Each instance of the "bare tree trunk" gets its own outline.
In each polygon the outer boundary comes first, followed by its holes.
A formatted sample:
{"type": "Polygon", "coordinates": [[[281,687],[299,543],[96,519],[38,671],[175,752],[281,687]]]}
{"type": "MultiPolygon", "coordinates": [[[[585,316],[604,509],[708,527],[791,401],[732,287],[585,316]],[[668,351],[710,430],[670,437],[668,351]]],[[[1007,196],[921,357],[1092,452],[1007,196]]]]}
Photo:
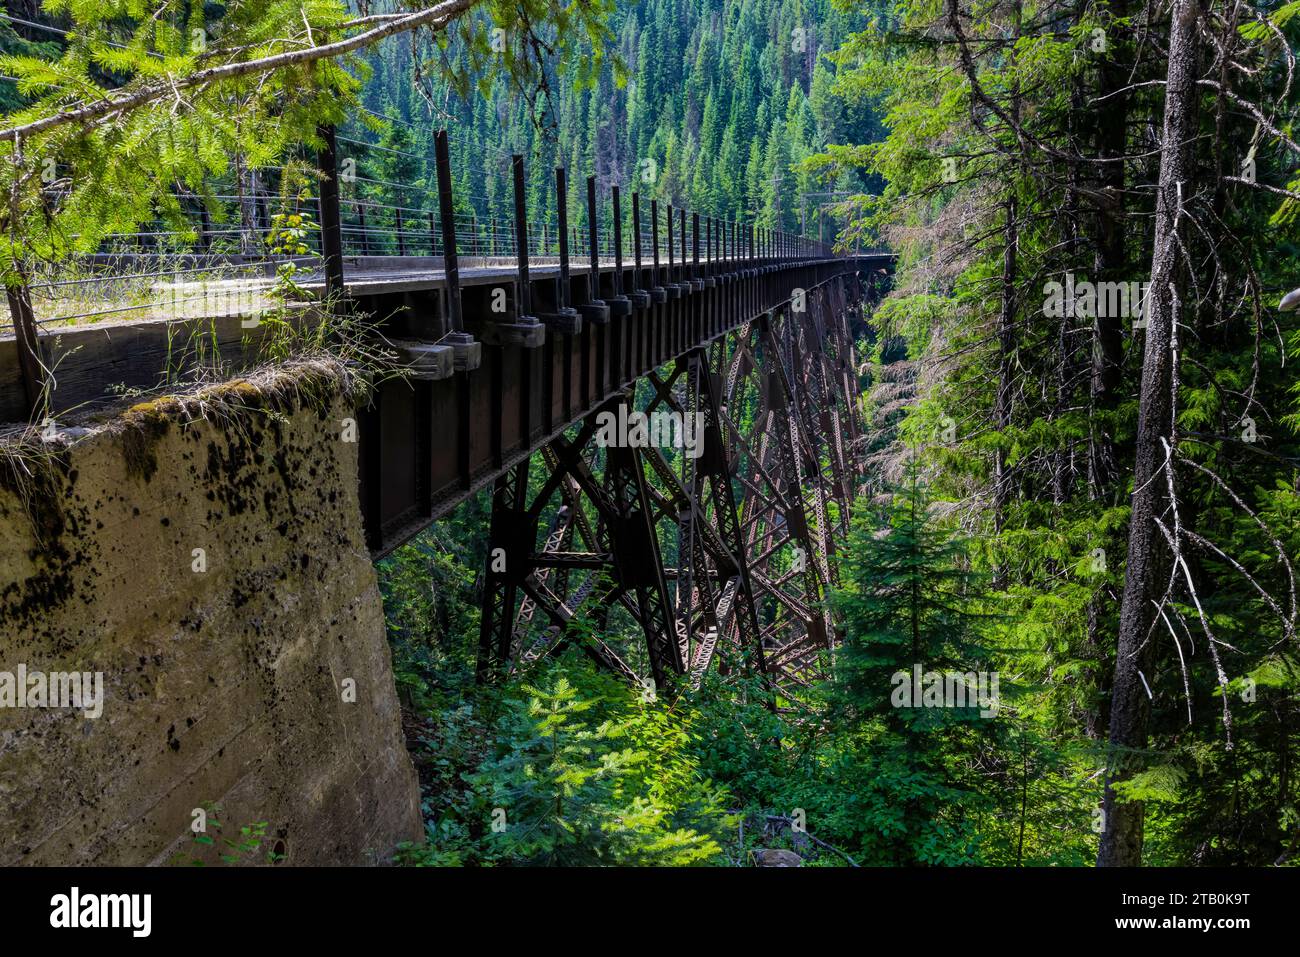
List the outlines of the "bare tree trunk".
{"type": "MultiPolygon", "coordinates": [[[[1124,197],[1125,175],[1124,163],[1120,159],[1126,151],[1129,96],[1120,91],[1129,80],[1124,65],[1112,58],[1103,61],[1100,69],[1098,96],[1105,98],[1096,112],[1095,142],[1097,158],[1111,161],[1099,164],[1100,197],[1097,209],[1097,239],[1093,281],[1125,281],[1130,277],[1118,274],[1127,267],[1124,197]]],[[[1094,410],[1114,409],[1121,384],[1122,340],[1121,316],[1100,315],[1103,310],[1095,310],[1090,394],[1094,410]]],[[[1091,428],[1089,472],[1091,495],[1101,499],[1116,477],[1112,437],[1107,426],[1103,432],[1095,422],[1091,428]]],[[[1113,16],[1121,18],[1127,14],[1127,3],[1118,2],[1111,5],[1113,16]]]]}
{"type": "MultiPolygon", "coordinates": [[[[997,430],[1004,431],[1010,426],[1012,417],[1012,392],[1015,373],[1017,288],[1016,284],[1019,232],[1016,179],[1011,176],[1004,208],[1005,217],[1000,309],[998,323],[999,355],[999,373],[994,413],[994,425],[997,430]]],[[[994,534],[1000,536],[1005,526],[1007,508],[1011,497],[1011,485],[1005,450],[999,446],[995,453],[994,470],[994,534]]],[[[1018,124],[1020,119],[1019,84],[1013,83],[1010,90],[1009,113],[1013,123],[1018,124]]],[[[1016,1],[1011,14],[1012,35],[1017,38],[1021,35],[1021,4],[1016,1]]],[[[1006,588],[1006,570],[1000,566],[995,570],[993,586],[998,589],[1006,588]]]]}
{"type": "MultiPolygon", "coordinates": [[[[1073,310],[1062,309],[1057,324],[1057,360],[1055,366],[1055,392],[1051,414],[1051,421],[1059,419],[1071,405],[1070,384],[1077,365],[1073,310]]],[[[1072,159],[1065,164],[1065,193],[1062,220],[1063,237],[1068,261],[1074,262],[1081,245],[1080,226],[1080,163],[1072,159]]],[[[1050,456],[1051,466],[1050,484],[1053,504],[1060,506],[1069,498],[1076,444],[1071,440],[1050,456]]],[[[1066,141],[1073,148],[1078,139],[1081,119],[1087,116],[1081,83],[1077,76],[1070,79],[1070,108],[1066,118],[1066,141]]],[[[1077,1],[1066,23],[1078,23],[1082,17],[1082,3],[1077,1]]]]}
{"type": "MultiPolygon", "coordinates": [[[[1004,243],[1001,282],[1001,296],[998,324],[999,358],[999,373],[994,413],[995,429],[1004,430],[1011,424],[1012,390],[1015,371],[1014,356],[1016,346],[1015,325],[1016,295],[1016,270],[1018,237],[1016,196],[1012,193],[1005,202],[1004,243]]],[[[1005,524],[1005,514],[1011,493],[1005,450],[1000,447],[995,451],[994,472],[994,534],[1001,534],[1005,524]]]]}
{"type": "MultiPolygon", "coordinates": [[[[1100,64],[1097,97],[1106,106],[1092,111],[1095,117],[1094,140],[1096,158],[1109,161],[1099,165],[1094,281],[1127,281],[1133,275],[1128,272],[1124,161],[1130,100],[1123,88],[1128,81],[1127,66],[1113,53],[1100,64]]],[[[1112,426],[1105,419],[1116,408],[1122,383],[1122,317],[1099,314],[1102,310],[1094,310],[1090,388],[1090,422],[1088,452],[1088,495],[1092,501],[1114,502],[1117,474],[1112,426]]],[[[1091,598],[1087,611],[1087,641],[1089,658],[1095,662],[1096,703],[1088,706],[1085,719],[1085,733],[1090,740],[1101,740],[1106,733],[1108,710],[1106,703],[1110,689],[1109,656],[1105,594],[1100,591],[1091,598]]],[[[1128,16],[1127,0],[1116,0],[1110,6],[1110,13],[1118,20],[1128,16]]],[[[1115,52],[1118,38],[1112,34],[1109,40],[1115,52]]]]}
{"type": "Polygon", "coordinates": [[[1098,866],[1139,866],[1143,839],[1143,805],[1139,802],[1120,803],[1113,786],[1132,774],[1128,755],[1146,746],[1151,704],[1147,687],[1154,644],[1148,640],[1154,613],[1153,600],[1160,573],[1156,520],[1163,498],[1165,457],[1161,442],[1171,434],[1172,331],[1177,317],[1178,233],[1182,203],[1191,191],[1191,141],[1195,126],[1200,0],[1175,0],[1171,24],[1161,163],[1156,210],[1150,293],[1145,312],[1147,326],[1141,386],[1131,518],[1112,699],[1103,825],[1098,857],[1098,866]]]}

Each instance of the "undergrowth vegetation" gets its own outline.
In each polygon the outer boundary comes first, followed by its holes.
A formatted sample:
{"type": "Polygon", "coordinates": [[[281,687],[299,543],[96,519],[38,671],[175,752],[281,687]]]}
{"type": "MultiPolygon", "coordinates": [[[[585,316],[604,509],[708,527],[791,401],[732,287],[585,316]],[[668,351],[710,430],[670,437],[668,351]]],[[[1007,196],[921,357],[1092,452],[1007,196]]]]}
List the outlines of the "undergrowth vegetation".
{"type": "MultiPolygon", "coordinates": [[[[844,584],[835,601],[847,631],[829,680],[789,707],[774,708],[763,679],[728,651],[730,668],[709,673],[698,690],[658,695],[597,668],[581,647],[582,626],[572,646],[496,684],[476,686],[477,597],[482,501],[474,499],[381,563],[381,580],[409,741],[421,780],[426,843],[400,849],[399,862],[420,865],[749,865],[756,850],[794,849],[805,863],[826,865],[1083,864],[1096,852],[1089,808],[1097,802],[1093,755],[1064,751],[1041,727],[1042,694],[1029,683],[1003,685],[990,716],[978,708],[897,708],[890,676],[921,660],[962,673],[993,671],[1007,660],[1007,623],[980,592],[963,541],[934,516],[914,479],[882,509],[863,502],[844,556],[844,584]]],[[[601,632],[601,640],[635,642],[637,635],[601,632]]]]}

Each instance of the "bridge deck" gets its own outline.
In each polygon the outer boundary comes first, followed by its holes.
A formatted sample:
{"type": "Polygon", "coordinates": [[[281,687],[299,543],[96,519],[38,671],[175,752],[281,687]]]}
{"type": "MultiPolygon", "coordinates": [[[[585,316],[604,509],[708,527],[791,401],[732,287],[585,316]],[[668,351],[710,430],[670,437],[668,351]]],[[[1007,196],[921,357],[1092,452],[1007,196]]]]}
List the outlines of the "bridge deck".
{"type": "MultiPolygon", "coordinates": [[[[266,259],[244,261],[237,257],[192,257],[172,263],[175,273],[150,275],[149,265],[156,257],[116,257],[114,274],[95,274],[101,293],[81,288],[81,279],[68,284],[79,288],[75,294],[43,294],[40,284],[33,284],[32,297],[43,363],[56,371],[52,405],[55,414],[113,401],[123,390],[155,388],[163,382],[163,371],[191,341],[216,338],[223,358],[237,368],[248,356],[245,340],[259,336],[249,317],[276,306],[279,301],[268,293],[276,264],[266,259]],[[242,270],[242,278],[179,280],[185,269],[242,270]],[[149,287],[143,293],[122,288],[122,276],[144,278],[149,287]]],[[[345,285],[351,296],[382,309],[401,299],[434,298],[446,285],[442,256],[346,256],[345,285]]],[[[27,420],[14,326],[0,324],[0,423],[27,420]]],[[[476,300],[476,291],[515,284],[518,273],[513,257],[462,257],[458,274],[468,302],[476,300]]],[[[530,283],[545,301],[555,294],[541,287],[554,286],[560,277],[559,257],[540,257],[530,268],[530,283]]],[[[571,282],[579,292],[587,287],[590,267],[586,262],[569,266],[571,282]]],[[[295,280],[311,294],[320,295],[324,286],[319,271],[310,271],[295,280]]],[[[702,265],[724,275],[736,265],[748,266],[750,261],[722,258],[702,265]]],[[[612,288],[613,258],[600,261],[601,287],[612,288]]],[[[624,289],[632,288],[636,268],[624,261],[624,289]]],[[[641,285],[649,285],[653,265],[642,261],[641,285]]],[[[862,260],[887,262],[887,254],[871,251],[862,260]]],[[[300,316],[311,316],[310,304],[294,305],[300,316]]]]}
{"type": "MultiPolygon", "coordinates": [[[[30,283],[36,324],[44,335],[92,326],[209,318],[212,301],[229,302],[239,308],[227,314],[244,315],[274,307],[281,301],[274,295],[276,266],[288,259],[189,256],[173,259],[169,267],[161,267],[157,257],[130,255],[111,258],[111,268],[101,269],[108,257],[93,257],[77,270],[87,273],[79,278],[30,283]],[[180,278],[206,272],[210,278],[180,278]]],[[[353,295],[381,295],[446,287],[443,256],[350,256],[344,258],[346,288],[353,295]]],[[[519,273],[512,257],[460,257],[458,273],[462,288],[515,282],[519,273]]],[[[558,280],[561,271],[559,256],[535,257],[530,265],[530,280],[558,280]]],[[[318,265],[296,274],[295,283],[318,297],[324,291],[324,277],[318,265]]],[[[701,268],[729,272],[733,262],[729,257],[702,261],[701,268]]],[[[14,325],[0,312],[0,340],[14,338],[14,325]]],[[[571,276],[585,277],[591,270],[586,259],[568,266],[571,276]]],[[[617,269],[613,257],[603,257],[598,266],[603,274],[617,269]]],[[[635,270],[631,261],[622,263],[625,273],[635,270]]],[[[648,260],[641,267],[647,273],[653,266],[648,260]]],[[[860,256],[882,255],[877,251],[867,251],[860,256]]]]}

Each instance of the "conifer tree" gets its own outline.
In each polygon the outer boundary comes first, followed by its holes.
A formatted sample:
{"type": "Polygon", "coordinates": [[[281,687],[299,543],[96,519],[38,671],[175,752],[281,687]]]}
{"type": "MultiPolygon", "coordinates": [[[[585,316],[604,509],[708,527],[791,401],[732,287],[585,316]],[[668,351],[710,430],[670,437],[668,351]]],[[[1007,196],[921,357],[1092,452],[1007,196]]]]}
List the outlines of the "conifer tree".
{"type": "Polygon", "coordinates": [[[916,467],[910,467],[901,487],[878,521],[863,502],[848,543],[846,584],[835,600],[844,625],[844,644],[836,651],[833,683],[828,691],[834,719],[872,768],[873,807],[887,860],[898,865],[976,860],[974,817],[990,803],[960,755],[979,750],[978,739],[995,739],[999,692],[983,637],[992,620],[980,608],[978,595],[988,585],[970,570],[963,543],[929,514],[929,503],[916,467]]]}

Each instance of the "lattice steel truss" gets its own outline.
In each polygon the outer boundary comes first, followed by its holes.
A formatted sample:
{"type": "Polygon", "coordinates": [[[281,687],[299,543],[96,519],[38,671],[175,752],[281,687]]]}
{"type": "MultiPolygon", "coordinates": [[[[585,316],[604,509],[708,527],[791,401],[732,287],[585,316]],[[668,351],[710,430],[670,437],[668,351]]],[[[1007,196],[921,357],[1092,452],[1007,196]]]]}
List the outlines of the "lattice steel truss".
{"type": "Polygon", "coordinates": [[[730,669],[739,662],[763,676],[780,706],[797,702],[798,692],[826,675],[836,635],[827,598],[838,583],[836,541],[846,533],[862,470],[856,454],[861,429],[851,317],[860,313],[861,289],[852,275],[794,292],[780,307],[675,358],[603,404],[570,431],[496,480],[481,631],[479,673],[482,681],[527,668],[564,645],[578,645],[601,664],[635,682],[652,680],[659,689],[698,686],[711,664],[730,669]],[[688,448],[600,443],[600,416],[625,417],[634,412],[672,416],[696,430],[701,442],[688,448]],[[611,621],[622,614],[644,638],[634,643],[612,640],[611,621]]]}

